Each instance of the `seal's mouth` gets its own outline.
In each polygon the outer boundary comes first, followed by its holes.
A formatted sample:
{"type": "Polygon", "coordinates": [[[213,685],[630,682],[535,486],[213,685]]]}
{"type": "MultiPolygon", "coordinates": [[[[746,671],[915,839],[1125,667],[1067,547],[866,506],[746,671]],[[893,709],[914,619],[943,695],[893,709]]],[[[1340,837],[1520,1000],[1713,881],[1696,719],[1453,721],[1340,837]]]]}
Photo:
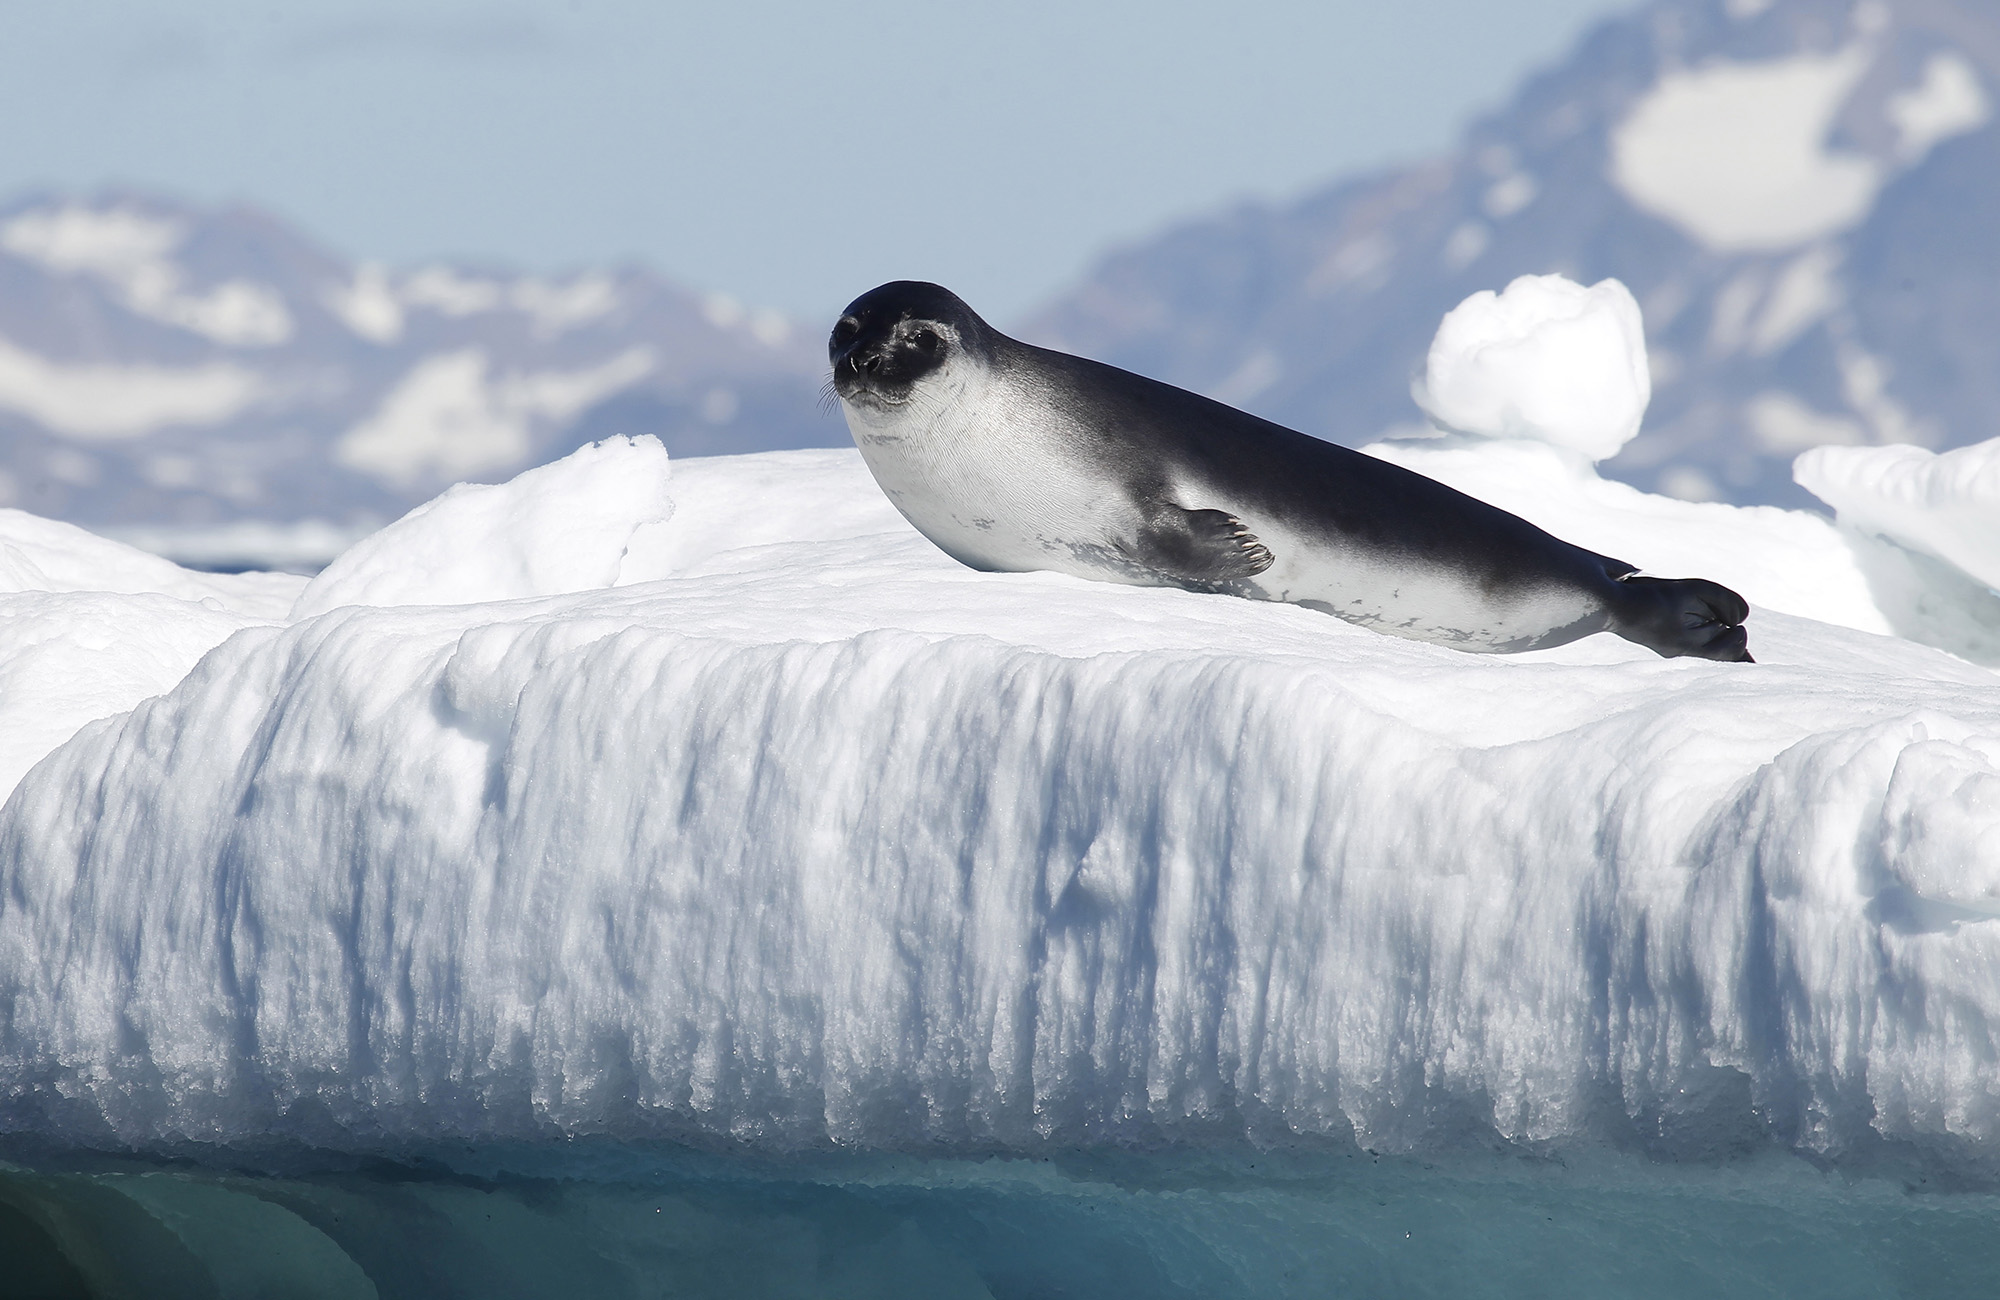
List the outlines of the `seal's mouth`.
{"type": "Polygon", "coordinates": [[[833,381],[834,391],[841,400],[850,404],[878,409],[898,407],[909,402],[913,387],[909,382],[863,375],[836,368],[833,381]]]}
{"type": "Polygon", "coordinates": [[[836,394],[847,403],[881,409],[900,406],[910,401],[915,377],[902,373],[906,368],[897,364],[897,359],[875,350],[865,351],[856,347],[838,357],[833,364],[833,387],[836,394]]]}

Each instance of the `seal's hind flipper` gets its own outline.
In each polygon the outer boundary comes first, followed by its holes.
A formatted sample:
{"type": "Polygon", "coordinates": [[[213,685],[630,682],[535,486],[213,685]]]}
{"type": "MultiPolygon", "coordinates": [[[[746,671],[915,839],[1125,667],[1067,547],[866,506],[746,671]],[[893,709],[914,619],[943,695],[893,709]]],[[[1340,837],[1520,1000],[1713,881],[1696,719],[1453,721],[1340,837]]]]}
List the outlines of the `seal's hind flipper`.
{"type": "Polygon", "coordinates": [[[1701,579],[1664,579],[1628,573],[1614,579],[1622,595],[1612,619],[1611,630],[1666,657],[1691,656],[1729,662],[1754,662],[1747,651],[1747,634],[1742,625],[1750,610],[1746,601],[1735,592],[1719,584],[1701,579]]]}
{"type": "Polygon", "coordinates": [[[1190,510],[1163,502],[1138,536],[1133,559],[1179,584],[1205,587],[1253,577],[1270,567],[1275,557],[1241,520],[1223,511],[1212,509],[1190,510]]]}

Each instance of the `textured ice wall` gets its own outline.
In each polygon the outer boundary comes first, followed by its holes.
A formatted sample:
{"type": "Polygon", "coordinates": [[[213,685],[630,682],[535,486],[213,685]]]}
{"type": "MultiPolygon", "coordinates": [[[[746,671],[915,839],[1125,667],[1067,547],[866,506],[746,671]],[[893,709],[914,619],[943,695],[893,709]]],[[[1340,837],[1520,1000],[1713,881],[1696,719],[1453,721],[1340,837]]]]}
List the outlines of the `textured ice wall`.
{"type": "Polygon", "coordinates": [[[353,609],[236,632],[169,693],[79,735],[26,777],[0,815],[0,1071],[5,1125],[89,1140],[247,1139],[274,1132],[367,1147],[438,1138],[594,1131],[879,1144],[1357,1131],[1367,1143],[1418,1145],[1469,1129],[1545,1139],[1623,1129],[1686,1150],[1758,1129],[1833,1154],[1884,1136],[1942,1145],[1989,1138],[2000,1123],[1990,1062],[2000,965],[2000,678],[1931,649],[1758,610],[1755,666],[1665,660],[1606,636],[1536,655],[1483,658],[1381,636],[1296,607],[958,568],[899,523],[850,455],[814,453],[674,468],[672,517],[621,565],[622,587],[485,604],[353,609]]]}

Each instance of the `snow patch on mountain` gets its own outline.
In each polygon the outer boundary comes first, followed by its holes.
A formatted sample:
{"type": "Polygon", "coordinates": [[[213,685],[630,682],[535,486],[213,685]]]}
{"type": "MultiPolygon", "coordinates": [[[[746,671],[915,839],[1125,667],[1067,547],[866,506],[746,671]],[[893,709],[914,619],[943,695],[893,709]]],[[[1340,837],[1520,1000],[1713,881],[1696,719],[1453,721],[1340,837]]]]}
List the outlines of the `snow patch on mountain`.
{"type": "Polygon", "coordinates": [[[1667,73],[1618,125],[1612,136],[1611,175],[1622,192],[1640,209],[1674,222],[1710,248],[1729,252],[1785,250],[1851,227],[1868,214],[1881,182],[1881,167],[1865,155],[1829,148],[1828,136],[1836,114],[1870,66],[1872,50],[1858,42],[1831,55],[1806,54],[1754,63],[1723,61],[1667,73]]]}
{"type": "Polygon", "coordinates": [[[294,323],[281,298],[270,287],[241,279],[228,280],[198,292],[187,287],[185,272],[171,258],[187,235],[185,225],[130,209],[70,205],[24,212],[0,226],[0,248],[60,274],[92,276],[119,294],[126,306],[141,315],[195,332],[217,342],[238,347],[272,346],[289,340],[294,323]]]}
{"type": "Polygon", "coordinates": [[[1562,65],[1524,83],[1507,107],[1472,125],[1449,156],[1377,176],[1343,179],[1286,203],[1241,205],[1112,255],[1025,331],[1030,338],[1241,403],[1261,417],[1357,447],[1405,424],[1408,387],[1441,313],[1476,289],[1555,272],[1585,283],[1616,278],[1646,307],[1654,392],[1643,429],[1604,464],[1607,476],[1682,497],[1809,505],[1789,470],[1797,453],[1822,441],[1954,447],[1989,435],[2000,394],[2000,282],[1987,252],[2000,212],[2000,139],[1991,92],[2000,71],[2000,11],[1980,0],[1789,0],[1721,5],[1714,0],[1656,0],[1596,27],[1562,65]]]}
{"type": "Polygon", "coordinates": [[[45,428],[75,439],[96,442],[136,439],[168,426],[211,424],[239,416],[252,408],[267,387],[256,372],[234,362],[216,361],[193,366],[170,366],[142,363],[62,363],[0,340],[0,408],[26,415],[45,428]]]}
{"type": "Polygon", "coordinates": [[[465,478],[521,462],[528,454],[535,421],[562,421],[641,379],[655,367],[652,352],[636,346],[586,370],[494,373],[490,357],[477,347],[434,356],[421,361],[386,395],[377,411],[343,435],[334,448],[337,462],[373,476],[392,486],[405,487],[425,477],[465,478]]]}
{"type": "Polygon", "coordinates": [[[1953,51],[1937,52],[1926,62],[1921,82],[1889,99],[1885,110],[1899,132],[1898,153],[1907,163],[1919,160],[1936,145],[1955,136],[1981,128],[1991,120],[1992,106],[1978,71],[1968,60],[1953,51]]]}

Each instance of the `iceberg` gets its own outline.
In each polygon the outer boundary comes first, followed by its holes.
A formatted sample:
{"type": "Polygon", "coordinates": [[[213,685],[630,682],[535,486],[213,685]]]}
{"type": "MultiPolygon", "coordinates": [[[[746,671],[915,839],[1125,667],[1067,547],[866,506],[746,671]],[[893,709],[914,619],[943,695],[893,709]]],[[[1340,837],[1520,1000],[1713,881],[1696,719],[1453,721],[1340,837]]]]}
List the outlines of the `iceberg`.
{"type": "Polygon", "coordinates": [[[1376,447],[1600,550],[1734,584],[1754,601],[1755,666],[1665,659],[1607,636],[1519,656],[1478,656],[1377,634],[1300,607],[956,566],[900,519],[852,451],[803,451],[671,463],[653,439],[613,439],[495,488],[460,488],[353,548],[317,578],[199,575],[13,511],[0,516],[0,712],[11,791],[0,810],[0,1242],[30,1242],[53,1287],[187,1271],[186,1294],[457,1294],[640,1293],[669,1273],[686,1294],[1322,1294],[1331,1287],[1532,1294],[1554,1259],[1600,1288],[1688,1292],[1763,1268],[1841,1288],[1968,1277],[1993,1264],[2000,1078],[2000,675],[1890,631],[1844,535],[1815,515],[1654,499],[1600,480],[1570,451],[1512,437],[1376,447]],[[450,1276],[406,1262],[418,1237],[456,1250],[450,1276]]]}
{"type": "MultiPolygon", "coordinates": [[[[1752,1121],[1785,1144],[1835,1158],[1883,1139],[1936,1151],[1976,1151],[2000,1121],[1984,1061],[2000,936],[2000,677],[1933,649],[1760,608],[1758,666],[1662,661],[1604,637],[1523,657],[1480,657],[1388,639],[1301,608],[956,567],[896,520],[851,453],[783,453],[675,468],[664,494],[614,520],[599,505],[667,467],[641,439],[589,449],[480,511],[417,513],[316,579],[321,591],[416,591],[428,604],[334,605],[301,591],[297,618],[230,626],[173,689],[85,727],[26,774],[0,814],[0,1070],[17,1128],[130,1146],[290,1135],[324,1145],[611,1135],[870,1148],[1345,1135],[1376,1149],[1416,1150],[1470,1124],[1519,1142],[1752,1121]],[[825,500],[788,541],[771,503],[825,500]],[[728,546],[733,517],[756,518],[751,546],[728,546]],[[1683,1116],[1723,1095],[1742,1114],[1683,1116]],[[551,594],[549,572],[598,585],[551,594]]],[[[133,652],[153,641],[138,603],[122,611],[133,652]]]]}

